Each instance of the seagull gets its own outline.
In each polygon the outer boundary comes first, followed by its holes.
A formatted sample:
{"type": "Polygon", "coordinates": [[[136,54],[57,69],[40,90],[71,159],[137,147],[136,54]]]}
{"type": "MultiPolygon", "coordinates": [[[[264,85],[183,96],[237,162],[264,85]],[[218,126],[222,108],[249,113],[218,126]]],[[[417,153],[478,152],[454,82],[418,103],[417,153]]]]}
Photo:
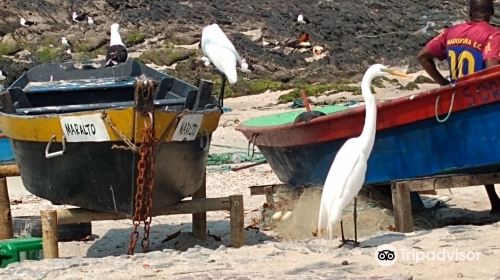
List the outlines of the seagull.
{"type": "Polygon", "coordinates": [[[91,29],[93,27],[94,23],[94,22],[93,18],[89,16],[87,19],[87,22],[90,27],[91,25],[91,29]]]}
{"type": "Polygon", "coordinates": [[[217,24],[213,24],[205,27],[202,32],[201,47],[206,60],[202,58],[207,66],[208,61],[213,64],[220,73],[222,78],[222,84],[219,99],[219,105],[222,110],[224,91],[226,80],[231,84],[237,83],[237,71],[236,66],[239,65],[243,71],[248,71],[248,65],[245,59],[242,59],[229,39],[217,24]]]}
{"type": "Polygon", "coordinates": [[[310,23],[309,19],[304,16],[301,14],[299,14],[297,18],[297,22],[304,24],[306,24],[310,23]]]}
{"type": "Polygon", "coordinates": [[[83,20],[87,19],[87,13],[84,13],[80,15],[76,15],[78,14],[75,12],[74,13],[73,11],[72,16],[73,21],[78,22],[85,21],[83,20]]]}
{"type": "Polygon", "coordinates": [[[106,67],[111,66],[117,65],[117,64],[125,62],[127,60],[128,54],[127,50],[121,39],[119,32],[119,24],[115,23],[111,25],[110,44],[107,51],[106,58],[106,67]]]}
{"type": "Polygon", "coordinates": [[[62,45],[65,49],[69,49],[71,48],[71,44],[69,42],[66,38],[66,37],[63,36],[61,40],[62,45]]]}
{"type": "Polygon", "coordinates": [[[26,20],[23,16],[22,18],[21,16],[20,21],[21,26],[26,27],[27,27],[31,26],[35,24],[35,22],[26,20]]]}
{"type": "Polygon", "coordinates": [[[402,76],[407,75],[380,64],[376,64],[369,67],[362,79],[361,86],[362,95],[366,106],[364,126],[360,136],[347,140],[338,151],[331,166],[324,185],[321,199],[318,223],[318,236],[326,230],[327,235],[332,238],[332,231],[333,225],[340,221],[342,240],[341,247],[348,242],[353,241],[355,246],[360,245],[357,241],[357,226],[356,197],[364,184],[367,167],[367,162],[372,150],[375,141],[377,117],[377,108],[374,97],[370,89],[373,79],[378,76],[384,76],[388,74],[402,76]],[[354,213],[353,211],[355,239],[353,240],[345,240],[344,235],[342,221],[342,211],[354,198],[354,213]]]}

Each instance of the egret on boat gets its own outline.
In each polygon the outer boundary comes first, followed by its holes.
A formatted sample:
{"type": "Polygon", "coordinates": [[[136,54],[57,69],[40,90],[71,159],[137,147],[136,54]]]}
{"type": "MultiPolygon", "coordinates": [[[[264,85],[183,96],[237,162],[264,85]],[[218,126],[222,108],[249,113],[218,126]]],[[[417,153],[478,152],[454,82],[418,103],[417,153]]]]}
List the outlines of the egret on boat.
{"type": "Polygon", "coordinates": [[[366,72],[362,80],[361,85],[362,94],[366,107],[364,127],[360,136],[346,141],[338,151],[331,166],[324,185],[320,205],[317,235],[324,233],[325,230],[331,240],[333,225],[340,221],[342,238],[342,242],[341,246],[350,241],[354,241],[354,245],[359,245],[357,241],[357,228],[356,197],[364,183],[367,166],[367,161],[373,148],[376,131],[377,110],[375,100],[370,88],[373,79],[378,76],[383,76],[389,74],[401,76],[407,75],[380,64],[374,64],[366,72]],[[343,209],[354,199],[354,213],[353,211],[354,222],[355,240],[345,240],[341,218],[343,209]]]}
{"type": "Polygon", "coordinates": [[[113,66],[126,61],[128,57],[128,53],[126,48],[121,39],[119,32],[119,24],[115,23],[111,25],[110,44],[107,51],[106,58],[106,66],[113,66]]]}
{"type": "Polygon", "coordinates": [[[222,107],[222,103],[226,79],[232,84],[236,83],[237,79],[237,66],[241,67],[242,71],[248,71],[248,65],[245,60],[241,58],[232,43],[217,24],[213,24],[205,27],[202,32],[201,47],[205,58],[202,58],[207,66],[210,61],[220,73],[222,78],[221,92],[219,98],[221,102],[220,106],[222,107]]]}

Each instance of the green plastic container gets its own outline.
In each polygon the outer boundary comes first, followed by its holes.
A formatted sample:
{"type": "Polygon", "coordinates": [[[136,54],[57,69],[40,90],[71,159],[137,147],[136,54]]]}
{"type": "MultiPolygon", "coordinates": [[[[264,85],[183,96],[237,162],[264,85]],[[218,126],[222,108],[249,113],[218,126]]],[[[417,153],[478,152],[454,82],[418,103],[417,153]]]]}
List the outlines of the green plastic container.
{"type": "Polygon", "coordinates": [[[0,268],[5,268],[8,264],[25,260],[39,260],[43,259],[43,247],[42,238],[32,237],[27,237],[25,238],[16,238],[12,239],[0,240],[0,268]]]}

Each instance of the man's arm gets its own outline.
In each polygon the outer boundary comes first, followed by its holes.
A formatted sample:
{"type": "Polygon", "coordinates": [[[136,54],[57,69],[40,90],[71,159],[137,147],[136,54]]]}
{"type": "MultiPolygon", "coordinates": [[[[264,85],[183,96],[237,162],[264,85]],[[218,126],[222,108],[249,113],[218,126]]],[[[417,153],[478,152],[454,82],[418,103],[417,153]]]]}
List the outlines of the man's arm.
{"type": "Polygon", "coordinates": [[[417,58],[425,71],[429,74],[434,81],[442,86],[447,85],[450,83],[447,79],[445,79],[437,69],[432,55],[431,54],[426,48],[424,48],[417,54],[417,58]]]}

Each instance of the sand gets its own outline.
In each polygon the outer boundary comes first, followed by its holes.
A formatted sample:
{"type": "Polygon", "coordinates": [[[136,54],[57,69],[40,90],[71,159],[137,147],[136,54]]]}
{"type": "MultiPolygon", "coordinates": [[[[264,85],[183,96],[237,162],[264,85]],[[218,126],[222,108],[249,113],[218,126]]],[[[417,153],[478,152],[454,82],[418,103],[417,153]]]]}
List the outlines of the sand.
{"type": "MultiPolygon", "coordinates": [[[[60,242],[59,247],[61,259],[16,263],[0,271],[0,279],[104,279],[131,279],[147,277],[162,279],[333,279],[376,277],[389,277],[380,279],[459,279],[500,279],[500,216],[489,215],[489,203],[484,189],[480,186],[439,190],[437,195],[424,196],[426,205],[431,206],[437,201],[446,201],[445,207],[415,215],[417,232],[406,234],[393,232],[394,222],[389,200],[368,189],[364,189],[359,204],[359,231],[361,248],[339,247],[338,239],[328,240],[311,236],[316,224],[320,190],[314,189],[304,192],[300,199],[291,201],[286,193],[275,197],[283,204],[282,210],[291,210],[292,216],[286,221],[261,220],[262,216],[274,214],[269,212],[263,213],[264,196],[250,196],[248,186],[280,183],[268,164],[237,171],[229,171],[228,166],[208,166],[207,195],[213,197],[243,194],[245,207],[245,226],[253,226],[246,230],[246,245],[241,248],[230,248],[229,213],[223,211],[207,213],[210,237],[204,241],[194,239],[191,234],[191,215],[182,215],[154,217],[151,235],[150,253],[126,256],[132,222],[127,220],[92,222],[93,236],[86,241],[60,242]],[[375,259],[376,248],[384,244],[394,246],[399,256],[393,266],[382,266],[375,259]],[[182,233],[167,242],[161,241],[178,230],[182,233]]],[[[247,140],[234,128],[237,124],[251,117],[287,110],[290,104],[277,105],[277,99],[282,92],[267,92],[258,96],[247,96],[227,99],[224,104],[232,110],[224,114],[214,134],[210,154],[230,152],[247,153],[247,140]]],[[[24,190],[19,177],[8,178],[13,216],[37,215],[40,209],[50,209],[67,206],[56,206],[45,200],[35,197],[24,190]]],[[[397,90],[389,86],[377,91],[377,101],[418,92],[397,90]]],[[[352,239],[352,207],[347,207],[344,217],[347,237],[352,239]]],[[[324,98],[332,102],[346,98],[358,99],[361,97],[347,94],[337,94],[324,98]]],[[[435,87],[431,84],[422,85],[420,90],[435,87]]]]}

